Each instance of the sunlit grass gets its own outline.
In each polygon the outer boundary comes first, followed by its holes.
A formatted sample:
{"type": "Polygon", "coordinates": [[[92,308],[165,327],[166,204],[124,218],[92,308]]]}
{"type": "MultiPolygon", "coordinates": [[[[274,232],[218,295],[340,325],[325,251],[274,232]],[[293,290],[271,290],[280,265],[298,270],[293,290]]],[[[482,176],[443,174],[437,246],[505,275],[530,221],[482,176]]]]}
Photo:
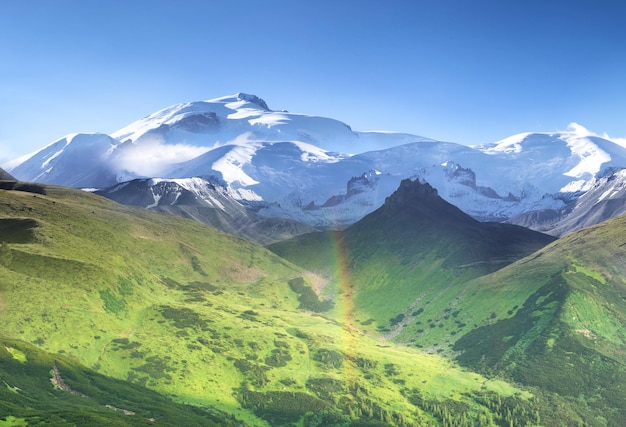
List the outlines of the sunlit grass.
{"type": "MultiPolygon", "coordinates": [[[[481,269],[451,267],[433,253],[409,262],[412,251],[404,247],[401,254],[384,248],[361,269],[346,270],[341,277],[332,277],[338,248],[315,252],[311,262],[335,262],[334,267],[320,266],[313,275],[261,247],[186,220],[123,207],[90,194],[51,187],[46,195],[0,191],[0,216],[10,218],[31,215],[39,223],[32,233],[17,233],[21,240],[3,243],[2,249],[7,256],[0,265],[0,318],[3,334],[77,361],[105,375],[165,394],[172,400],[229,414],[248,425],[302,424],[310,411],[293,409],[310,405],[326,408],[329,418],[370,419],[397,425],[439,424],[453,411],[467,425],[504,423],[506,411],[520,410],[517,420],[534,420],[534,412],[551,413],[536,392],[505,381],[486,370],[481,374],[460,367],[452,358],[460,351],[453,346],[466,334],[510,322],[528,326],[531,312],[548,322],[558,306],[547,291],[531,299],[561,273],[581,290],[602,271],[578,261],[576,270],[555,262],[533,263],[526,259],[485,277],[481,269]],[[332,309],[322,311],[309,290],[325,285],[319,297],[332,299],[332,309]]],[[[602,320],[605,307],[586,304],[587,296],[571,294],[575,315],[601,337],[615,337],[622,320],[617,314],[602,320]]],[[[15,345],[6,353],[12,362],[29,365],[29,353],[15,345]]],[[[535,326],[512,350],[523,352],[531,338],[543,338],[544,329],[535,326]]],[[[562,333],[546,329],[551,349],[560,350],[562,333]]],[[[559,408],[570,411],[569,403],[559,400],[559,408]]],[[[307,249],[301,246],[299,256],[304,260],[307,249]]],[[[622,341],[612,340],[617,351],[622,341]]]]}

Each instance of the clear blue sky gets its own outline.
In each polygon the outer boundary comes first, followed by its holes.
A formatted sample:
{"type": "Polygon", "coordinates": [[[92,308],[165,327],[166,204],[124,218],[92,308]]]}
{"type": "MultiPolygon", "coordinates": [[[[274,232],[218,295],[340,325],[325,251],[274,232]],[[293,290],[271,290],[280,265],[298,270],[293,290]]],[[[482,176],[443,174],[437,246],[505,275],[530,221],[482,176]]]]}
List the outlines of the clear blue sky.
{"type": "Polygon", "coordinates": [[[596,132],[618,137],[626,137],[626,3],[620,0],[405,0],[212,0],[105,0],[0,0],[0,162],[33,151],[70,132],[112,132],[154,111],[179,102],[209,99],[238,92],[253,93],[265,99],[271,108],[337,118],[359,130],[396,130],[470,145],[495,141],[519,132],[564,130],[573,120],[596,132]]]}

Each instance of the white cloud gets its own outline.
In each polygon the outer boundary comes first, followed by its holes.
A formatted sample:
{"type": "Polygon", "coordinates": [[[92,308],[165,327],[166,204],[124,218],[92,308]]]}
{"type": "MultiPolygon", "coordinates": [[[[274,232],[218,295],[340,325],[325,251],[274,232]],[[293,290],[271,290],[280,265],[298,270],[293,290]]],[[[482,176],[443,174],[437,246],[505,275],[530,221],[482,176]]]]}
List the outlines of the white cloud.
{"type": "Polygon", "coordinates": [[[574,122],[571,122],[568,126],[568,131],[573,134],[580,137],[591,136],[598,136],[598,135],[590,131],[586,128],[578,123],[574,122]]]}
{"type": "Polygon", "coordinates": [[[5,168],[6,165],[10,164],[11,161],[16,159],[20,155],[13,147],[15,147],[15,143],[13,142],[2,140],[0,143],[0,167],[5,168]]]}
{"type": "Polygon", "coordinates": [[[179,144],[167,145],[157,140],[149,141],[144,140],[140,146],[130,143],[126,143],[119,146],[119,150],[115,157],[115,161],[119,169],[129,171],[141,176],[159,176],[167,168],[173,164],[187,161],[199,156],[210,150],[210,148],[179,144]]]}
{"type": "Polygon", "coordinates": [[[580,137],[591,136],[599,137],[610,141],[625,148],[626,148],[626,137],[611,137],[605,132],[601,134],[596,133],[589,130],[583,126],[575,122],[573,122],[568,125],[568,131],[575,135],[580,137]]]}

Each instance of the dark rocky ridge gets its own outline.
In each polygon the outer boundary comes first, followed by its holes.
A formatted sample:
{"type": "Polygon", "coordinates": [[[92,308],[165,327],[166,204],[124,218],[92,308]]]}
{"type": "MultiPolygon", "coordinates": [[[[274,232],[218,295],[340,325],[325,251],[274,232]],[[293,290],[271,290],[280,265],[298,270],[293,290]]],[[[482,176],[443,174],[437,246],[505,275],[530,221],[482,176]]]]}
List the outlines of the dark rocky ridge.
{"type": "Polygon", "coordinates": [[[15,179],[14,177],[4,170],[5,169],[0,168],[0,180],[7,180],[14,181],[15,179]]]}

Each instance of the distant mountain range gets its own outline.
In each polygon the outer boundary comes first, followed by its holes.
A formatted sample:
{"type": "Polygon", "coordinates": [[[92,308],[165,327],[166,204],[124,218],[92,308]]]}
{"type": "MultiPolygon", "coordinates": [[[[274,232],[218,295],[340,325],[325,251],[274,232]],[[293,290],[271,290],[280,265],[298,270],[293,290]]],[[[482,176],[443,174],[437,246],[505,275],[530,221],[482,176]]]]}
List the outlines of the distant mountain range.
{"type": "Polygon", "coordinates": [[[577,125],[564,132],[519,134],[495,143],[472,147],[402,133],[353,131],[348,125],[333,119],[273,110],[260,97],[241,93],[205,101],[178,104],[147,116],[112,134],[75,134],[64,137],[34,153],[3,165],[7,171],[21,180],[95,189],[104,195],[120,202],[182,214],[260,242],[276,241],[312,229],[344,229],[380,206],[406,177],[430,183],[443,198],[478,220],[519,224],[559,236],[626,212],[622,188],[626,183],[626,148],[611,140],[594,135],[577,125]]]}

